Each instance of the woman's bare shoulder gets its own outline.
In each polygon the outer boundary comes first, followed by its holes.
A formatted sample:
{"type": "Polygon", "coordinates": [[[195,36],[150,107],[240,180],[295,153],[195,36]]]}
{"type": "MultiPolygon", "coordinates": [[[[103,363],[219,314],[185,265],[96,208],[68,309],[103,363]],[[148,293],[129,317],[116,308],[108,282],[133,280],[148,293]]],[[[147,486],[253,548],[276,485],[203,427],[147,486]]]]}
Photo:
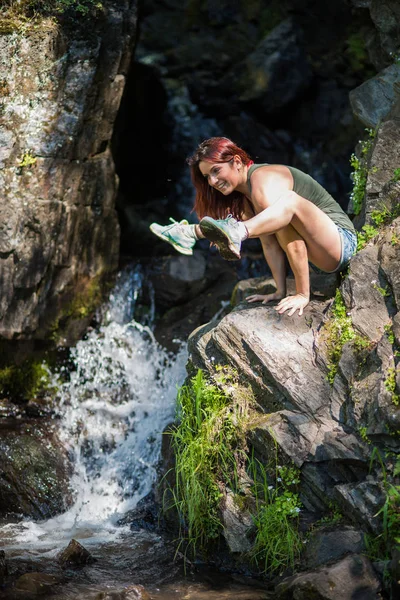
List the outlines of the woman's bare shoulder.
{"type": "Polygon", "coordinates": [[[273,188],[277,188],[292,189],[293,185],[293,177],[288,167],[284,165],[274,164],[270,165],[266,165],[259,168],[255,169],[251,175],[251,183],[253,194],[262,189],[267,190],[273,188]]]}
{"type": "Polygon", "coordinates": [[[281,178],[291,180],[292,178],[291,172],[287,166],[279,164],[269,164],[258,168],[253,171],[251,175],[251,179],[252,183],[256,181],[281,178]]]}

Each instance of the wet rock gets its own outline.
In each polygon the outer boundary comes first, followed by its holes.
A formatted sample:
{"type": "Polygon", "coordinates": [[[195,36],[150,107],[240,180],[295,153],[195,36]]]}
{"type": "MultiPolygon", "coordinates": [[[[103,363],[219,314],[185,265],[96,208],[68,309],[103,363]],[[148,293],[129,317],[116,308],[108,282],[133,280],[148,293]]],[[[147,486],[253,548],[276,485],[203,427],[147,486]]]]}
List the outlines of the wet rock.
{"type": "Polygon", "coordinates": [[[46,595],[50,593],[55,585],[61,581],[57,577],[43,573],[35,572],[27,573],[18,578],[15,584],[15,590],[17,593],[17,598],[28,598],[26,599],[34,598],[38,596],[46,595]]]}
{"type": "Polygon", "coordinates": [[[132,585],[120,591],[113,591],[101,592],[95,596],[95,600],[150,600],[150,596],[143,586],[139,585],[132,585]]]}
{"type": "Polygon", "coordinates": [[[339,363],[339,375],[335,378],[332,402],[332,414],[340,422],[352,427],[357,431],[362,432],[367,442],[379,445],[383,444],[397,452],[400,447],[398,437],[396,433],[400,425],[400,416],[398,408],[392,400],[392,392],[387,389],[386,378],[388,373],[395,370],[394,349],[386,334],[375,346],[361,354],[349,346],[345,349],[339,363]],[[347,385],[342,385],[345,381],[347,385]]]}
{"type": "Polygon", "coordinates": [[[58,557],[58,561],[63,567],[80,566],[88,564],[93,563],[95,560],[88,550],[77,541],[72,539],[66,548],[62,551],[58,557]]]}
{"type": "Polygon", "coordinates": [[[313,571],[296,575],[285,580],[276,587],[277,599],[282,600],[333,600],[379,600],[380,583],[369,560],[365,556],[357,555],[351,555],[332,565],[313,571]]]}
{"type": "MultiPolygon", "coordinates": [[[[91,33],[85,40],[75,31],[56,25],[37,29],[31,28],[20,35],[13,33],[0,35],[0,78],[7,92],[3,99],[0,120],[1,130],[0,183],[3,193],[0,205],[0,276],[2,284],[0,294],[0,333],[6,339],[27,338],[44,339],[54,332],[55,324],[70,314],[72,300],[81,286],[106,284],[118,263],[119,239],[118,218],[114,207],[117,185],[110,145],[114,122],[123,91],[136,31],[136,1],[120,3],[110,2],[100,18],[91,22],[91,33]]],[[[81,335],[87,323],[75,325],[74,337],[81,335]]],[[[95,306],[85,308],[93,314],[95,306]]]]}
{"type": "Polygon", "coordinates": [[[154,531],[157,527],[159,523],[159,507],[156,503],[154,494],[153,492],[148,495],[138,502],[136,508],[128,512],[123,518],[118,521],[119,525],[129,524],[132,531],[137,531],[143,529],[147,531],[154,531]]]}
{"type": "Polygon", "coordinates": [[[360,554],[365,549],[364,536],[363,532],[353,527],[338,527],[333,529],[321,529],[311,533],[310,538],[306,546],[304,557],[306,562],[307,568],[311,569],[327,563],[336,561],[348,554],[360,554]]]}
{"type": "Polygon", "coordinates": [[[6,514],[12,512],[22,514],[37,519],[48,518],[66,510],[72,502],[72,495],[69,486],[69,479],[72,472],[72,467],[65,451],[54,430],[54,423],[49,422],[45,425],[39,421],[30,421],[26,423],[15,421],[13,423],[0,421],[0,462],[2,466],[0,477],[0,514],[6,514]]]}

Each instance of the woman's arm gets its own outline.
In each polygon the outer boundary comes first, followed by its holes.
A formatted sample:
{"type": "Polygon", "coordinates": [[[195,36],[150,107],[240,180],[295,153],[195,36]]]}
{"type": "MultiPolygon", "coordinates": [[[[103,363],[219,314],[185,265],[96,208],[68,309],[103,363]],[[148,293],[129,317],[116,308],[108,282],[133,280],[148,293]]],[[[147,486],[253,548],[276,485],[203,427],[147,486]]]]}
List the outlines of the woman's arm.
{"type": "MultiPolygon", "coordinates": [[[[282,229],[277,228],[276,234],[264,234],[265,239],[275,238],[277,244],[283,249],[287,256],[295,278],[296,290],[296,295],[286,297],[286,286],[284,286],[285,292],[275,309],[281,314],[288,310],[289,317],[298,310],[300,316],[308,303],[310,293],[308,257],[308,251],[304,240],[285,218],[285,211],[279,200],[286,194],[293,194],[291,189],[293,184],[290,172],[287,168],[278,165],[259,169],[252,175],[252,203],[257,214],[252,223],[258,219],[265,220],[267,210],[273,213],[277,221],[281,219],[284,223],[282,229]]],[[[269,217],[266,223],[268,228],[272,227],[269,217]]],[[[255,233],[258,238],[262,230],[255,233]]],[[[267,262],[270,262],[266,256],[267,262]]]]}

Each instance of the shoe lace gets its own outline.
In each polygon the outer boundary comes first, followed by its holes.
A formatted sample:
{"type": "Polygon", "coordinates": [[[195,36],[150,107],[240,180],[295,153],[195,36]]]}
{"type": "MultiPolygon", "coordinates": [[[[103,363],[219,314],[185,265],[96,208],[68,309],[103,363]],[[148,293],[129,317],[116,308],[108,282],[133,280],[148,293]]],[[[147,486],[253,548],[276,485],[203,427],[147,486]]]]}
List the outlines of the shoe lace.
{"type": "Polygon", "coordinates": [[[232,225],[237,225],[238,223],[237,219],[231,214],[228,214],[225,220],[226,221],[232,221],[232,225]]]}
{"type": "Polygon", "coordinates": [[[188,223],[188,221],[184,219],[183,220],[179,222],[174,219],[171,217],[169,217],[170,222],[171,220],[171,225],[167,226],[165,230],[165,232],[167,232],[174,228],[176,226],[183,225],[187,225],[188,223]]]}

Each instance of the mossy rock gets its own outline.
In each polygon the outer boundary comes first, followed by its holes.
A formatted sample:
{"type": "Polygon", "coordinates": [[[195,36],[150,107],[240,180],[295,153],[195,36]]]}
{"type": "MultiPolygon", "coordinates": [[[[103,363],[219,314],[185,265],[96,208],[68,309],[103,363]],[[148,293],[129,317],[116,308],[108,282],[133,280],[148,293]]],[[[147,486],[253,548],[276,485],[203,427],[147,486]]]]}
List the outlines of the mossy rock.
{"type": "Polygon", "coordinates": [[[69,486],[69,481],[72,471],[72,467],[68,460],[66,451],[48,424],[44,425],[35,421],[10,425],[6,422],[0,422],[0,463],[2,467],[0,478],[0,515],[6,515],[10,513],[20,514],[37,519],[46,519],[66,510],[72,504],[72,495],[69,486]]]}

